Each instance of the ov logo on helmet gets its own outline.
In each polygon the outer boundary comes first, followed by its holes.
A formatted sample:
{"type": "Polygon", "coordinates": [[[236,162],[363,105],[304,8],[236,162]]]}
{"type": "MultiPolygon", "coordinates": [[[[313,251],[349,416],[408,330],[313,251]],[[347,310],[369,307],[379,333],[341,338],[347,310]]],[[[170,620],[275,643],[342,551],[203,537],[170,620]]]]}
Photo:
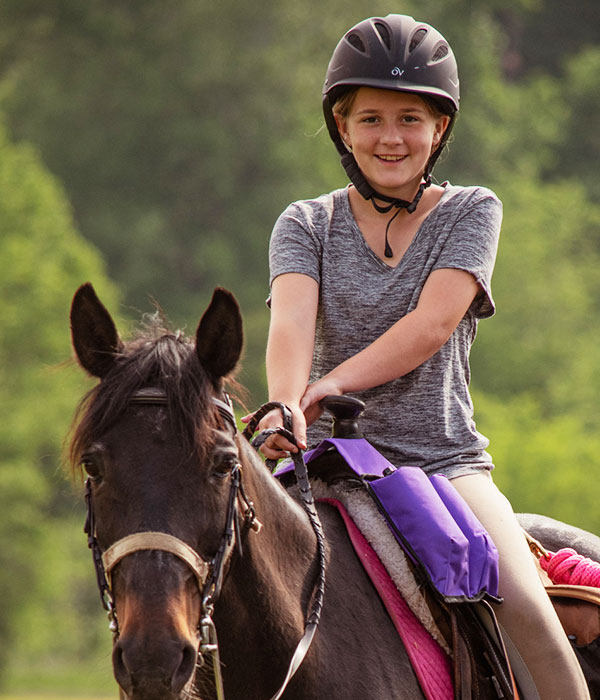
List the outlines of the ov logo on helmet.
{"type": "Polygon", "coordinates": [[[391,72],[391,75],[395,77],[399,77],[403,75],[404,71],[405,70],[398,68],[400,67],[394,67],[391,72]]]}

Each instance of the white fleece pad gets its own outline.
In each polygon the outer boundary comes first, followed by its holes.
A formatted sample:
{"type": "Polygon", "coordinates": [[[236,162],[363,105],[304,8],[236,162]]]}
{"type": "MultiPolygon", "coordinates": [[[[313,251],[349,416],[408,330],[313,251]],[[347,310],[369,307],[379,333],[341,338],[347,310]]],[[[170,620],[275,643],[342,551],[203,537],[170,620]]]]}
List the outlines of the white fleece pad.
{"type": "Polygon", "coordinates": [[[382,562],[396,586],[412,611],[431,635],[447,653],[451,653],[449,647],[434,621],[433,617],[411,570],[405,554],[372,499],[363,488],[358,488],[350,482],[340,482],[331,486],[319,480],[315,480],[311,482],[314,499],[331,498],[340,501],[382,562]]]}

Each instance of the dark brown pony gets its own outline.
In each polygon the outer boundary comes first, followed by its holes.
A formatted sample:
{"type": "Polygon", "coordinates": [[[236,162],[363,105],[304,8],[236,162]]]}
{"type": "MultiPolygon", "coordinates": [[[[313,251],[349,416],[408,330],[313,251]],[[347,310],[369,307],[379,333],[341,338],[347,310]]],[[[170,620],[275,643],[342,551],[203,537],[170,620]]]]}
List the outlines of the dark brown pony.
{"type": "MultiPolygon", "coordinates": [[[[269,700],[282,683],[295,648],[302,636],[316,575],[316,538],[303,509],[285,492],[245,440],[222,423],[211,399],[223,396],[223,378],[235,368],[242,348],[241,318],[237,304],[229,292],[217,290],[198,327],[195,342],[157,328],[147,328],[146,333],[127,345],[120,340],[111,317],[89,285],[82,286],[74,297],[71,317],[73,344],[81,366],[100,381],[81,404],[72,440],[72,463],[83,464],[90,478],[97,540],[102,551],[129,534],[147,531],[170,533],[189,545],[207,562],[216,554],[225,526],[232,466],[241,462],[244,488],[263,526],[259,533],[249,530],[242,535],[244,554],[232,553],[214,612],[226,700],[269,700]],[[169,404],[140,404],[132,401],[142,388],[164,391],[169,404]]],[[[423,698],[405,651],[391,621],[349,543],[338,512],[326,504],[318,506],[327,541],[327,581],[322,619],[308,655],[285,691],[286,700],[423,698]]],[[[111,573],[119,632],[112,657],[116,681],[131,700],[171,700],[191,697],[216,698],[208,664],[197,670],[198,628],[202,605],[196,576],[182,560],[165,551],[140,551],[124,558],[111,573]]]]}
{"type": "MultiPolygon", "coordinates": [[[[192,340],[162,329],[157,321],[149,324],[136,339],[123,344],[110,315],[89,284],[81,287],[74,297],[71,314],[73,346],[81,366],[100,381],[83,400],[75,421],[71,447],[72,463],[87,470],[93,522],[89,523],[90,543],[101,553],[134,533],[164,532],[183,542],[204,567],[215,558],[226,530],[233,476],[240,463],[245,505],[252,501],[262,530],[240,527],[237,538],[243,547],[226,557],[222,587],[214,606],[214,623],[217,631],[226,700],[269,700],[281,687],[294,651],[303,634],[317,575],[316,538],[305,511],[275,480],[247,442],[224,419],[217,403],[224,400],[224,380],[235,368],[242,349],[242,325],[238,305],[230,293],[217,288],[192,340]]],[[[113,655],[114,677],[130,700],[216,699],[217,695],[209,662],[199,665],[198,648],[203,592],[194,569],[166,547],[131,552],[112,566],[109,577],[118,628],[113,655]]],[[[325,599],[320,623],[310,651],[284,693],[285,700],[417,700],[423,697],[403,646],[390,619],[350,545],[337,509],[320,503],[319,512],[326,536],[327,569],[325,599]]]]}

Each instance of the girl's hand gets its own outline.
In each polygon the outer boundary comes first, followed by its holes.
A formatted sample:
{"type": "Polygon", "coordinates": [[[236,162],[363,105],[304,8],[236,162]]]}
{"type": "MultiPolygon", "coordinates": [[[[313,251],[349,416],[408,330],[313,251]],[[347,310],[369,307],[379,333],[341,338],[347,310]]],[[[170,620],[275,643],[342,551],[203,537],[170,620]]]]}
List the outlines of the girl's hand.
{"type": "MultiPolygon", "coordinates": [[[[292,413],[292,423],[294,435],[299,446],[297,447],[293,444],[282,435],[274,434],[268,437],[260,448],[260,450],[267,459],[279,460],[288,456],[290,452],[298,452],[298,448],[306,449],[306,422],[303,414],[299,407],[288,404],[286,404],[292,413]]],[[[283,425],[283,418],[280,410],[274,409],[264,416],[257,426],[258,432],[268,429],[282,427],[283,425]]],[[[252,417],[252,413],[240,419],[243,423],[248,423],[252,417]]]]}
{"type": "Polygon", "coordinates": [[[326,376],[308,386],[300,402],[300,408],[303,412],[306,419],[306,424],[310,425],[316,421],[322,414],[323,410],[319,403],[322,398],[329,395],[341,395],[344,393],[339,385],[331,375],[326,376]]]}

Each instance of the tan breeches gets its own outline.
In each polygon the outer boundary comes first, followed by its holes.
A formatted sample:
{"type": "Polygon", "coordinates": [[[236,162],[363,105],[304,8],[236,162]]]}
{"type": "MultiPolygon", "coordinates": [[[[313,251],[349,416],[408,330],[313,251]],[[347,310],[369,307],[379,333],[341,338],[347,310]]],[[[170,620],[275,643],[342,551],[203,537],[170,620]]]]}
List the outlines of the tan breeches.
{"type": "Polygon", "coordinates": [[[537,688],[541,700],[590,700],[584,677],[570,644],[539,578],[527,544],[509,502],[496,487],[489,473],[484,472],[455,478],[451,482],[469,505],[491,536],[499,552],[500,564],[500,594],[505,600],[496,610],[497,618],[517,648],[529,669],[537,688]]]}

